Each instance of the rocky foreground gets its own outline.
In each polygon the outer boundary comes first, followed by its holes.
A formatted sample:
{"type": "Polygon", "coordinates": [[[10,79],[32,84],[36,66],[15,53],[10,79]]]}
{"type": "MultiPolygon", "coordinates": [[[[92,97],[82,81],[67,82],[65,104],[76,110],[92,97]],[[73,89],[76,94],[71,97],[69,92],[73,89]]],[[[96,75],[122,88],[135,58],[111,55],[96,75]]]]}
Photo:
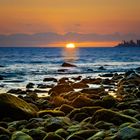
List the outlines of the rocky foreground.
{"type": "MultiPolygon", "coordinates": [[[[139,140],[140,138],[140,76],[137,72],[133,71],[129,71],[123,74],[106,74],[101,76],[105,78],[92,78],[72,77],[73,81],[68,78],[63,78],[58,80],[54,78],[45,78],[44,81],[52,81],[57,82],[57,85],[51,87],[48,93],[51,96],[45,97],[38,97],[35,90],[31,90],[34,85],[32,82],[27,85],[27,90],[23,91],[20,89],[11,90],[7,93],[0,94],[0,140],[139,140]],[[90,88],[88,84],[96,84],[101,85],[97,88],[90,88]],[[10,94],[11,93],[16,94],[17,97],[10,94]],[[82,89],[79,91],[75,91],[75,89],[82,89]]],[[[39,85],[39,88],[47,88],[47,85],[39,85]]]]}

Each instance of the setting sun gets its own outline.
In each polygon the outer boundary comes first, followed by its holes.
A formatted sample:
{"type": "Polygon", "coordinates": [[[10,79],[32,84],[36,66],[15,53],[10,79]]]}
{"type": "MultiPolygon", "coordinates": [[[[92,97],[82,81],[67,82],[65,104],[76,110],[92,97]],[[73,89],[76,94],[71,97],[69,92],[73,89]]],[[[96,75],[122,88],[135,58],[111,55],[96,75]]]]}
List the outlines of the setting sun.
{"type": "Polygon", "coordinates": [[[66,43],[66,48],[75,48],[76,47],[74,43],[68,43],[67,45],[66,43]]]}

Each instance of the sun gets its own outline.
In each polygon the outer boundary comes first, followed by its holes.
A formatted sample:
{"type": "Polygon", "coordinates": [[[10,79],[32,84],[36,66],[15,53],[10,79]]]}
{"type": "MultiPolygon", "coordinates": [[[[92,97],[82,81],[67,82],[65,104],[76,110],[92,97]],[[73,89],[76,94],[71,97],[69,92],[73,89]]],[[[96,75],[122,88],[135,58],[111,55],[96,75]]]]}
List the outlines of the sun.
{"type": "Polygon", "coordinates": [[[66,43],[66,48],[75,48],[76,47],[74,43],[68,43],[67,45],[66,43]]]}

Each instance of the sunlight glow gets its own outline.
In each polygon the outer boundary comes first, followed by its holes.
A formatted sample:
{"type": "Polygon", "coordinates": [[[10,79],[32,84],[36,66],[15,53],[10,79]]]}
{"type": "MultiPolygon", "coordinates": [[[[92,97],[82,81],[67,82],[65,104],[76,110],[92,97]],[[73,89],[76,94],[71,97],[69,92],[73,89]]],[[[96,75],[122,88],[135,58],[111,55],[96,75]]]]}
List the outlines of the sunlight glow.
{"type": "Polygon", "coordinates": [[[75,48],[76,47],[74,43],[68,43],[67,45],[66,43],[66,48],[75,48]]]}

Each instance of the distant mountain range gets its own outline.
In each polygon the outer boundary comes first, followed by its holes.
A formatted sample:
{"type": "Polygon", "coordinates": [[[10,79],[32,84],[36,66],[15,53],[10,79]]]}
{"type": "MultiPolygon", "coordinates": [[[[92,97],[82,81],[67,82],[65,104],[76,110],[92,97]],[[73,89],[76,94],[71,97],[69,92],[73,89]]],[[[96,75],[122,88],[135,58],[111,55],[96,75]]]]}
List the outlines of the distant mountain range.
{"type": "Polygon", "coordinates": [[[135,43],[133,40],[127,41],[123,40],[125,41],[123,41],[116,46],[114,47],[140,47],[140,40],[137,40],[135,43]]]}

